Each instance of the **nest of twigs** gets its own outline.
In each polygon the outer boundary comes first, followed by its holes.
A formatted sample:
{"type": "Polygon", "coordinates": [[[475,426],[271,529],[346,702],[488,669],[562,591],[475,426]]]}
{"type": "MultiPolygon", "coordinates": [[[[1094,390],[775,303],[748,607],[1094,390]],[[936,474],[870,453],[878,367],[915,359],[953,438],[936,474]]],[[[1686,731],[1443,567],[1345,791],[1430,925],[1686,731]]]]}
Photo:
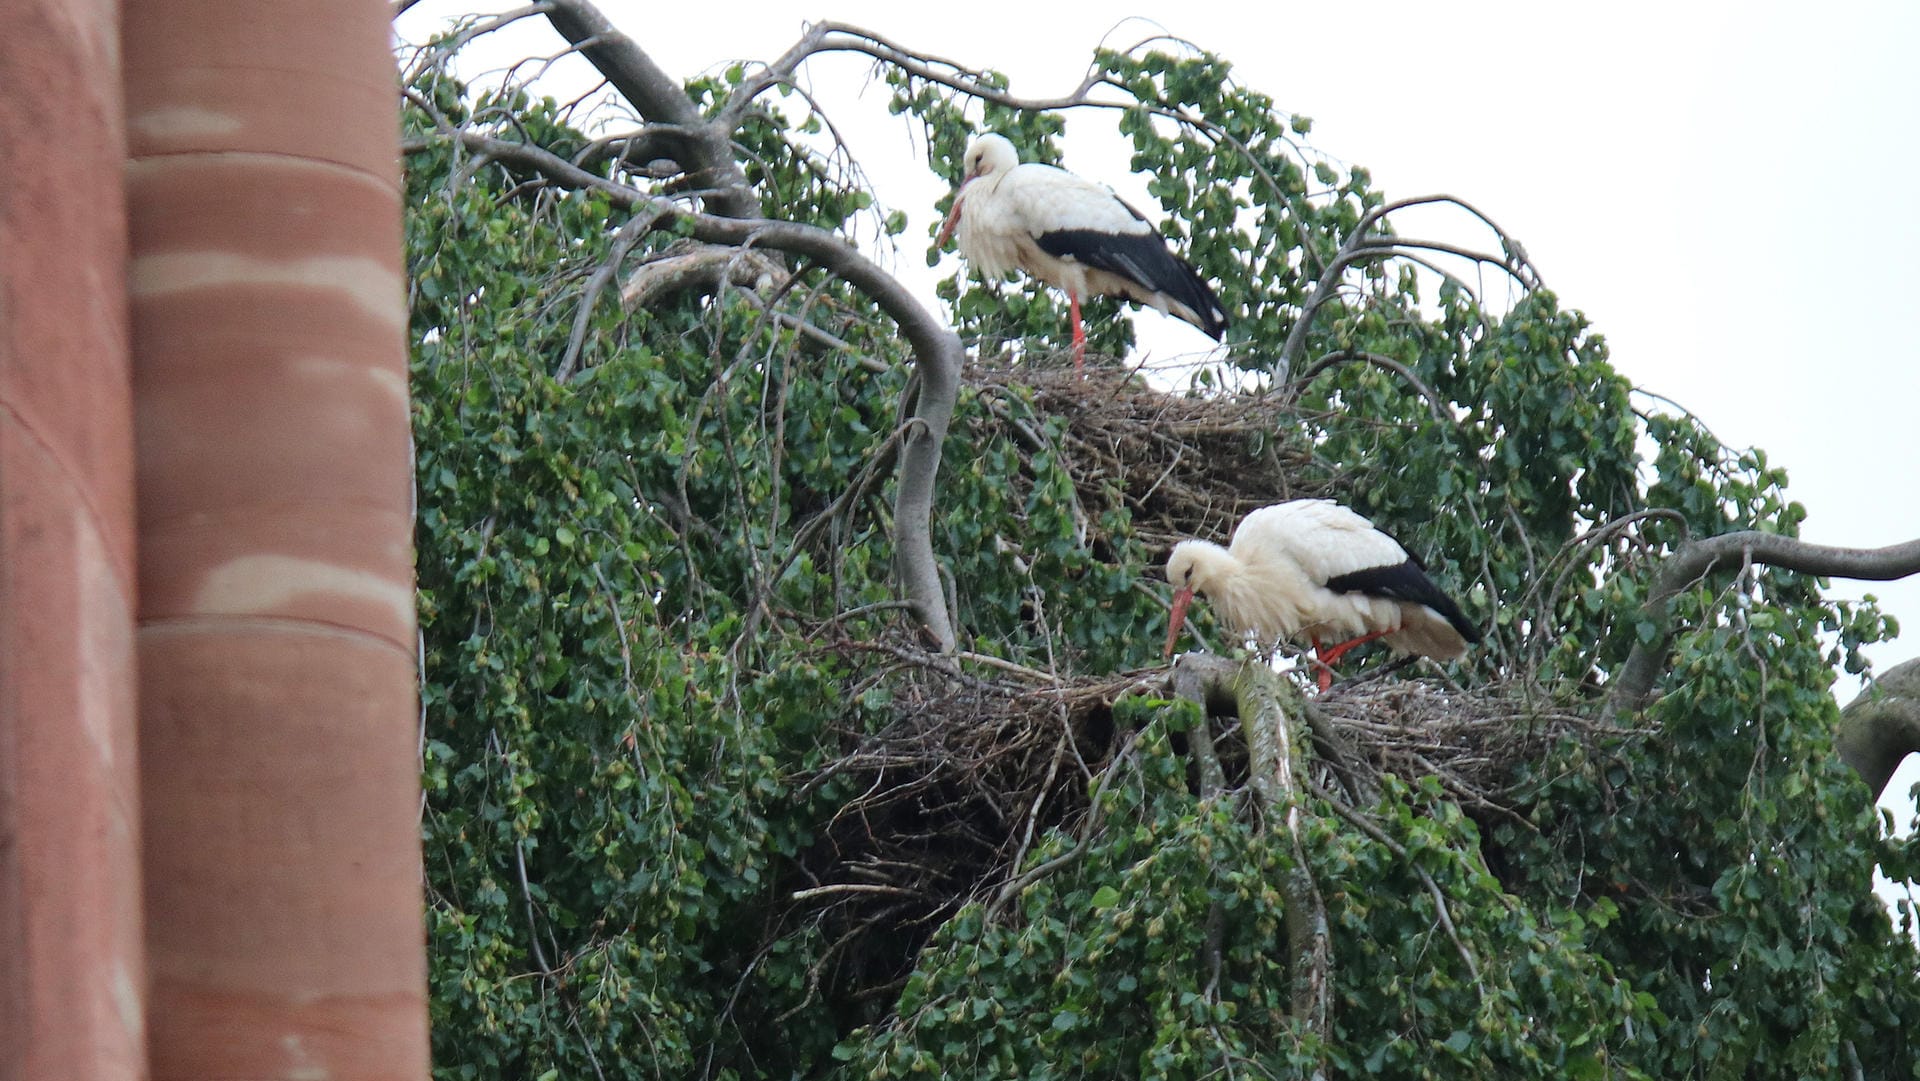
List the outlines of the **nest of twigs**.
{"type": "MultiPolygon", "coordinates": [[[[833,646],[852,669],[892,691],[892,722],[876,732],[843,731],[843,754],[809,781],[838,784],[845,800],[803,860],[790,916],[815,923],[828,941],[814,976],[855,995],[887,999],[908,974],[920,946],[940,922],[970,901],[986,902],[990,915],[1018,891],[1026,852],[1047,830],[1085,831],[1089,791],[1122,746],[1113,706],[1128,694],[1172,695],[1172,667],[1084,678],[1035,671],[992,658],[933,655],[903,642],[841,640],[833,646]]],[[[1028,452],[1050,451],[1070,469],[1078,498],[1093,520],[1117,502],[1129,509],[1136,537],[1162,549],[1184,535],[1225,536],[1244,513],[1274,501],[1328,494],[1339,480],[1303,446],[1290,408],[1259,396],[1190,398],[1156,392],[1135,376],[1091,363],[1085,379],[1061,369],[972,370],[968,377],[982,404],[967,423],[1000,426],[1028,452]],[[1047,436],[1035,416],[1063,417],[1064,434],[1047,436]]],[[[1505,817],[1527,766],[1567,736],[1586,737],[1594,722],[1534,697],[1515,685],[1462,689],[1437,678],[1410,678],[1394,663],[1306,700],[1315,773],[1344,803],[1364,809],[1382,774],[1437,778],[1468,812],[1482,818],[1505,817]]],[[[1216,723],[1217,749],[1231,786],[1247,783],[1247,750],[1226,724],[1216,723]]]]}
{"type": "MultiPolygon", "coordinates": [[[[909,973],[918,949],[937,926],[967,902],[983,902],[991,917],[1035,874],[1025,855],[1050,829],[1085,836],[1090,791],[1113,762],[1127,735],[1114,721],[1114,705],[1129,694],[1172,696],[1172,666],[1097,678],[1076,679],[921,652],[903,644],[845,642],[837,647],[856,670],[883,665],[893,693],[892,722],[876,733],[843,732],[844,754],[812,779],[814,784],[834,782],[849,795],[802,862],[807,878],[791,892],[796,914],[819,925],[829,943],[816,976],[836,986],[886,998],[909,973]]],[[[1313,745],[1306,765],[1333,798],[1363,812],[1377,793],[1382,774],[1437,778],[1462,807],[1484,823],[1518,816],[1512,805],[1549,749],[1568,737],[1586,740],[1603,726],[1508,686],[1458,689],[1436,678],[1399,678],[1384,670],[1307,698],[1303,726],[1313,745]]],[[[1214,745],[1232,789],[1248,784],[1248,755],[1235,722],[1213,719],[1214,745]]],[[[1201,786],[1196,763],[1190,783],[1201,786]]]]}
{"type": "Polygon", "coordinates": [[[801,863],[807,881],[790,895],[824,930],[830,943],[819,964],[832,982],[869,989],[888,987],[906,975],[915,951],[941,920],[972,899],[992,900],[1030,846],[1050,829],[1078,820],[1087,810],[1088,781],[1109,767],[1116,745],[1112,706],[1121,697],[1164,681],[1164,673],[1077,681],[1053,680],[1040,673],[973,675],[953,660],[900,643],[842,642],[835,647],[856,670],[878,667],[892,694],[893,721],[877,733],[842,732],[844,754],[810,779],[809,787],[832,783],[848,794],[801,863]]]}
{"type": "Polygon", "coordinates": [[[1191,397],[1159,392],[1133,371],[1090,357],[1083,377],[1066,368],[1021,368],[969,367],[964,378],[987,407],[968,423],[1003,426],[1025,451],[1052,450],[1065,465],[1090,520],[1120,504],[1130,510],[1135,537],[1156,548],[1166,548],[1188,535],[1224,538],[1244,514],[1273,502],[1333,494],[1340,479],[1303,444],[1296,410],[1269,394],[1215,394],[1191,397]],[[1030,396],[1034,413],[1064,419],[1065,433],[1057,445],[1024,416],[1018,399],[1030,396]]]}

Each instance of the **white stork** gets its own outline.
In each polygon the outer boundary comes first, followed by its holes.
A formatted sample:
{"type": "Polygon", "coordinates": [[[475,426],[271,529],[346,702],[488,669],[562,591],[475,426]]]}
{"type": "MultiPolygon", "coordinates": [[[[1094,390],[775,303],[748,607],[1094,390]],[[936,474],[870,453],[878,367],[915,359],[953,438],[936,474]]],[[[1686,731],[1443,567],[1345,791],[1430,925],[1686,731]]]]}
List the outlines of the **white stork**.
{"type": "Polygon", "coordinates": [[[1175,591],[1165,655],[1171,657],[1195,592],[1205,593],[1222,624],[1267,650],[1283,639],[1305,637],[1317,653],[1320,690],[1330,687],[1333,663],[1348,649],[1379,637],[1400,650],[1441,660],[1455,659],[1482,636],[1457,605],[1430,580],[1418,559],[1356,512],[1329,499],[1300,499],[1251,511],[1236,527],[1228,548],[1200,539],[1176,543],[1167,564],[1167,576],[1175,591]],[[1322,638],[1343,639],[1322,653],[1322,638]]]}
{"type": "Polygon", "coordinates": [[[1154,226],[1110,190],[1052,165],[1019,162],[1016,150],[1005,137],[988,132],[975,138],[965,151],[963,181],[935,243],[942,248],[957,226],[960,251],[971,268],[984,279],[994,279],[1015,268],[1069,294],[1076,371],[1083,366],[1085,337],[1079,308],[1083,296],[1119,295],[1188,321],[1218,342],[1229,324],[1227,314],[1208,285],[1188,263],[1172,253],[1154,226]]]}

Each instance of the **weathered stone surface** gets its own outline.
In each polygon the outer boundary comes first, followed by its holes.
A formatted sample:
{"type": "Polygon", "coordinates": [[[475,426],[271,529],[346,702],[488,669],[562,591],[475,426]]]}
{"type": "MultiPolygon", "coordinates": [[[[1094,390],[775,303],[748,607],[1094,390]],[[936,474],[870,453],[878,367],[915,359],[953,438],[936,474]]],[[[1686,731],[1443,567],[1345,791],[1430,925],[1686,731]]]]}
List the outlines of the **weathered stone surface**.
{"type": "Polygon", "coordinates": [[[0,958],[0,1078],[138,1079],[145,1076],[144,1029],[145,978],[138,871],[138,808],[133,697],[133,522],[124,273],[125,233],[116,5],[98,0],[9,4],[0,43],[0,157],[8,172],[0,190],[0,958]]]}

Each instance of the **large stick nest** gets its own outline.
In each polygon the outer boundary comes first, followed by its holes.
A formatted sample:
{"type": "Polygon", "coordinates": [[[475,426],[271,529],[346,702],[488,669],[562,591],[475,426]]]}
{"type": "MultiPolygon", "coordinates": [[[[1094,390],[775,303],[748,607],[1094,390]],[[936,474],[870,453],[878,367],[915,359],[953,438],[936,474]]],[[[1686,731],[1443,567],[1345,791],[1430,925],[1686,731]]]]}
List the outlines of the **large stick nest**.
{"type": "MultiPolygon", "coordinates": [[[[838,784],[846,799],[802,861],[807,880],[793,891],[795,917],[815,922],[829,942],[814,977],[882,1002],[907,974],[919,947],[940,921],[972,899],[1001,905],[1024,883],[1016,876],[1031,845],[1052,828],[1086,836],[1089,790],[1112,764],[1124,740],[1113,719],[1114,703],[1128,694],[1171,695],[1171,668],[1075,679],[977,659],[934,656],[902,642],[840,642],[833,646],[850,668],[891,692],[893,721],[877,733],[843,731],[843,753],[811,781],[838,784]]],[[[1084,380],[1065,370],[972,370],[968,378],[981,404],[967,423],[998,427],[1031,454],[1048,449],[1066,464],[1090,520],[1119,503],[1128,508],[1136,535],[1159,549],[1186,535],[1224,536],[1247,511],[1278,500],[1331,493],[1340,479],[1300,445],[1298,415],[1274,398],[1253,396],[1184,397],[1157,392],[1126,373],[1092,366],[1084,380]],[[1050,440],[1034,417],[1062,417],[1064,433],[1050,440]]],[[[1514,687],[1455,688],[1438,679],[1401,679],[1395,664],[1310,701],[1320,776],[1358,807],[1382,773],[1437,777],[1471,814],[1506,818],[1524,767],[1564,738],[1592,741],[1596,724],[1514,687]]],[[[1236,738],[1219,744],[1231,783],[1245,783],[1245,752],[1236,738]]]]}
{"type": "Polygon", "coordinates": [[[1003,427],[1025,450],[1053,449],[1068,468],[1082,505],[1094,520],[1117,504],[1130,510],[1134,535],[1152,547],[1164,549],[1187,536],[1224,537],[1246,512],[1283,500],[1330,495],[1341,487],[1338,476],[1297,440],[1299,413],[1274,395],[1242,394],[1177,395],[1159,392],[1130,371],[1090,358],[1084,378],[1065,368],[969,368],[964,378],[987,408],[972,415],[970,425],[1003,427]],[[1040,430],[1021,416],[1015,400],[1030,394],[1034,413],[1061,418],[1066,424],[1062,444],[1050,447],[1040,430]]]}

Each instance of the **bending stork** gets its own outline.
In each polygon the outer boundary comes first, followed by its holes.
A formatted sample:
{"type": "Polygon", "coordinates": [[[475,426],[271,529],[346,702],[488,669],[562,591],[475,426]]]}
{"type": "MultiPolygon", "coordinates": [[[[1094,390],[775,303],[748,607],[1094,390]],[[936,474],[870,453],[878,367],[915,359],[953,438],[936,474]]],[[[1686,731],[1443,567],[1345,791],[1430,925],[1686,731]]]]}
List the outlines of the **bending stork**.
{"type": "Polygon", "coordinates": [[[1081,298],[1096,295],[1119,295],[1185,320],[1219,341],[1229,318],[1211,289],[1190,265],[1172,253],[1155,228],[1108,189],[1052,165],[1019,162],[1014,146],[1004,137],[990,133],[975,137],[965,152],[963,181],[935,243],[939,249],[957,229],[960,250],[970,267],[984,279],[995,279],[1014,268],[1069,294],[1075,370],[1083,368],[1085,336],[1080,313],[1081,298]]]}
{"type": "Polygon", "coordinates": [[[1203,540],[1185,540],[1174,546],[1166,570],[1175,592],[1165,654],[1171,657],[1195,592],[1204,593],[1222,624],[1268,651],[1282,639],[1304,637],[1312,644],[1319,666],[1318,685],[1323,693],[1331,684],[1333,662],[1352,647],[1378,638],[1403,651],[1442,660],[1455,659],[1482,636],[1452,600],[1433,583],[1418,560],[1362,516],[1330,499],[1293,500],[1252,511],[1235,529],[1228,548],[1203,540]],[[1323,652],[1319,643],[1329,638],[1344,639],[1323,652]]]}

